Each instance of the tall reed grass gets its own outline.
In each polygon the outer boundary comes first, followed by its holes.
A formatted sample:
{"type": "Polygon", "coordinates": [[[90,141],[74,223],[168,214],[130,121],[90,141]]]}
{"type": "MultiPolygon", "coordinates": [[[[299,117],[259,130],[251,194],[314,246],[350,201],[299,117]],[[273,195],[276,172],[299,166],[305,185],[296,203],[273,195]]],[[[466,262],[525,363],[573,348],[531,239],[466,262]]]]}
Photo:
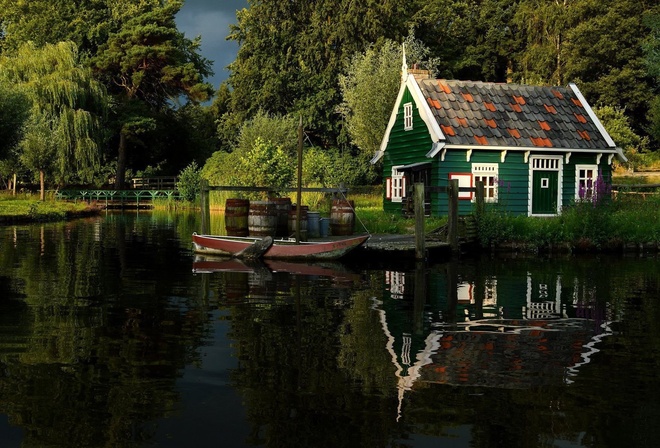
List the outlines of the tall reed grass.
{"type": "Polygon", "coordinates": [[[647,244],[660,242],[660,194],[643,196],[637,195],[620,195],[615,199],[596,204],[588,201],[576,203],[565,208],[560,216],[545,218],[538,218],[523,216],[513,216],[494,208],[487,208],[478,225],[478,236],[480,244],[485,247],[507,243],[526,243],[541,247],[552,245],[568,244],[575,249],[614,249],[624,244],[647,244]]]}

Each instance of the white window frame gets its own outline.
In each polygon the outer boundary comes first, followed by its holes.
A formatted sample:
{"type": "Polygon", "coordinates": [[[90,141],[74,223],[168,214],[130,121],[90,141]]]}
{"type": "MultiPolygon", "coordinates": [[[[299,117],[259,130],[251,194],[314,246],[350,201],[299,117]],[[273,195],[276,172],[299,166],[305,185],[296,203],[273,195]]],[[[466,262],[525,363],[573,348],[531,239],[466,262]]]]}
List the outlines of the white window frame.
{"type": "Polygon", "coordinates": [[[580,164],[575,166],[575,201],[586,200],[592,200],[596,193],[595,187],[598,176],[599,167],[595,164],[580,164]],[[580,190],[583,185],[585,186],[585,194],[580,198],[580,190]],[[592,178],[588,177],[587,172],[592,172],[592,178]],[[587,187],[589,179],[591,182],[591,186],[587,187]],[[581,176],[581,171],[584,171],[585,176],[581,176]]]}
{"type": "Polygon", "coordinates": [[[404,165],[392,166],[391,185],[391,202],[402,202],[403,197],[405,197],[405,180],[404,173],[399,171],[398,168],[400,168],[404,165]]]}
{"type": "Polygon", "coordinates": [[[413,109],[412,102],[409,102],[404,104],[404,131],[408,131],[413,129],[413,109]]]}
{"type": "Polygon", "coordinates": [[[475,187],[478,180],[482,180],[484,184],[484,202],[489,203],[498,203],[498,197],[499,163],[472,163],[472,172],[474,185],[475,187]]]}

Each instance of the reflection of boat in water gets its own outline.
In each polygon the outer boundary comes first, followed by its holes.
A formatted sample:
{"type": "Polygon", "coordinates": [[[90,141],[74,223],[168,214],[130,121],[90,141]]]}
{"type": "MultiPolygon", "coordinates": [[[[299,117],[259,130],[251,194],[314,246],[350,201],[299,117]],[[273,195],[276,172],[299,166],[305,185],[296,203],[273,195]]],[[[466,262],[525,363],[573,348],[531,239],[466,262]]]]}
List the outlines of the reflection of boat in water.
{"type": "MultiPolygon", "coordinates": [[[[260,256],[266,259],[313,260],[334,260],[340,258],[361,245],[368,239],[370,235],[360,235],[346,238],[334,239],[326,241],[297,242],[293,240],[273,240],[271,244],[260,256]]],[[[235,237],[193,234],[192,238],[195,252],[208,255],[238,256],[252,246],[260,242],[261,238],[245,237],[235,237]]]]}
{"type": "Polygon", "coordinates": [[[242,260],[234,258],[201,256],[196,256],[193,262],[193,273],[239,272],[250,273],[257,273],[265,271],[273,273],[284,272],[298,275],[331,277],[335,279],[342,279],[354,281],[360,279],[359,275],[349,270],[342,264],[335,262],[297,262],[273,259],[257,260],[242,260]]]}

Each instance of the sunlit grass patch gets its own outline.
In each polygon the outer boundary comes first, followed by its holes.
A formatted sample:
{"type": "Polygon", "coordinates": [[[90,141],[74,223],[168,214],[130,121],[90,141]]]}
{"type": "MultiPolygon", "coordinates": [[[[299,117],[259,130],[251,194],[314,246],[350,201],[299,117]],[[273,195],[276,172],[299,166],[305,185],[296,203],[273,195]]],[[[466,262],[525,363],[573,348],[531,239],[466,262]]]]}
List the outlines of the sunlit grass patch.
{"type": "Polygon", "coordinates": [[[0,218],[4,221],[23,220],[46,221],[65,219],[70,214],[84,212],[89,206],[85,203],[81,201],[76,203],[61,201],[51,198],[44,201],[40,201],[37,195],[33,196],[27,195],[13,196],[10,194],[2,193],[0,196],[0,218]]]}

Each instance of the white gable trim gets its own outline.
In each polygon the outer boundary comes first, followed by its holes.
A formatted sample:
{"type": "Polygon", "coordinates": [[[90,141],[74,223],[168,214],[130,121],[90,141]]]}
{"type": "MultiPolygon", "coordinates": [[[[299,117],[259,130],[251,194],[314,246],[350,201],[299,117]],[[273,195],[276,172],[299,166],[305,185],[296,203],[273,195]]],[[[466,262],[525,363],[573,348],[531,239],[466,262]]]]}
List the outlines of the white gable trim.
{"type": "Polygon", "coordinates": [[[391,113],[389,121],[383,138],[379,150],[374,157],[370,163],[374,163],[382,157],[389,141],[390,134],[393,127],[396,122],[398,108],[400,104],[404,94],[406,87],[406,83],[402,82],[397,97],[395,104],[391,113]]]}
{"type": "Polygon", "coordinates": [[[405,74],[405,79],[402,83],[399,90],[396,101],[393,107],[388,124],[379,149],[371,160],[371,164],[375,163],[382,158],[389,142],[391,132],[396,122],[398,110],[407,87],[410,92],[419,114],[426,126],[433,143],[432,149],[427,153],[427,157],[433,157],[439,149],[436,150],[436,143],[442,142],[446,139],[439,126],[413,75],[405,74]]]}
{"type": "Polygon", "coordinates": [[[409,89],[420,114],[420,116],[425,123],[429,132],[431,138],[433,142],[445,141],[446,137],[442,132],[431,110],[429,105],[424,96],[414,76],[409,74],[406,81],[406,85],[409,89]]]}
{"type": "Polygon", "coordinates": [[[608,132],[607,132],[597,116],[578,88],[576,84],[572,83],[568,85],[577,97],[583,106],[588,115],[594,123],[610,148],[614,149],[618,159],[622,162],[628,162],[622,151],[621,148],[617,147],[608,132]]]}

